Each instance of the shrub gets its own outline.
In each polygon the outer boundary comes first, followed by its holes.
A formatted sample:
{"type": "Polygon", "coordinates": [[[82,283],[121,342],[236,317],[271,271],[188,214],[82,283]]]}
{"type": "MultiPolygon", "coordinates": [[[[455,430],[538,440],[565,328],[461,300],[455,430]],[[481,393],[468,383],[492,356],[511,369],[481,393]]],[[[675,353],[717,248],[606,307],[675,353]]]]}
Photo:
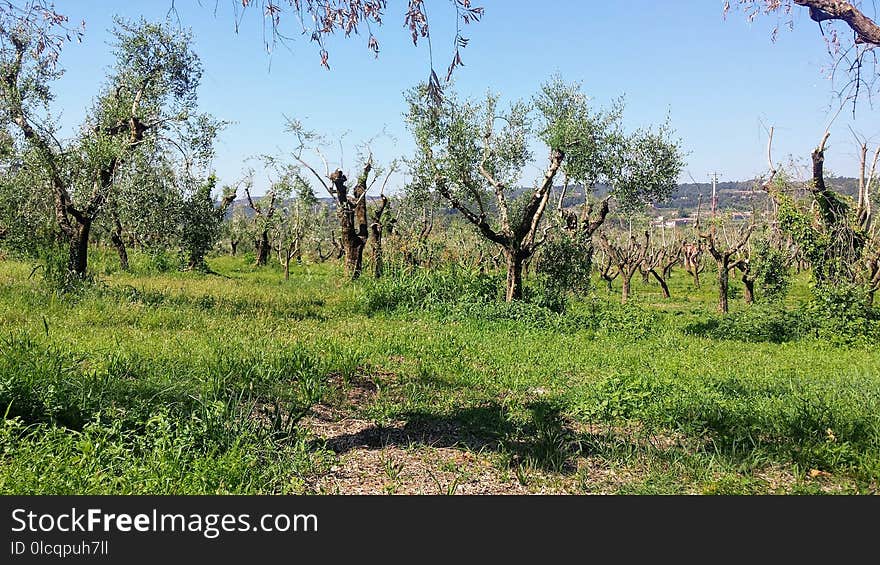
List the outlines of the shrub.
{"type": "Polygon", "coordinates": [[[880,315],[876,309],[870,306],[864,286],[848,283],[818,285],[814,286],[813,297],[806,307],[815,329],[816,336],[836,344],[874,343],[880,335],[880,315]]]}
{"type": "Polygon", "coordinates": [[[721,316],[712,315],[707,320],[685,326],[685,333],[720,339],[728,339],[749,342],[761,342],[782,343],[796,340],[807,335],[810,326],[807,315],[801,311],[788,311],[776,304],[755,305],[745,310],[721,316]]]}
{"type": "Polygon", "coordinates": [[[583,231],[579,230],[572,234],[567,232],[556,235],[541,248],[538,283],[534,288],[526,288],[526,296],[527,300],[556,312],[563,312],[567,305],[568,293],[583,296],[589,292],[593,250],[592,241],[583,231]]]}
{"type": "Polygon", "coordinates": [[[776,302],[782,300],[787,293],[791,283],[791,275],[786,260],[786,253],[774,247],[766,240],[757,241],[756,250],[756,259],[753,264],[761,300],[768,302],[776,302]]]}
{"type": "Polygon", "coordinates": [[[179,253],[173,253],[163,249],[156,250],[152,250],[149,256],[149,261],[147,270],[151,272],[164,273],[179,269],[182,263],[179,253]]]}

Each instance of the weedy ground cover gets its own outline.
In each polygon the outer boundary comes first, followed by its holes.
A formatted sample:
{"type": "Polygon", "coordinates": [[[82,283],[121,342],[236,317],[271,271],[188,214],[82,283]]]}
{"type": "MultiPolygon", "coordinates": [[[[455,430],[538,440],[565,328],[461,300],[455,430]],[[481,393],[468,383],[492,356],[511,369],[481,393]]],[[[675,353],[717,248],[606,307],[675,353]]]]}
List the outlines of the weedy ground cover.
{"type": "Polygon", "coordinates": [[[511,305],[497,301],[497,277],[464,273],[432,273],[346,283],[335,265],[295,265],[287,282],[276,267],[255,269],[239,258],[210,258],[211,274],[162,271],[135,254],[132,272],[116,272],[111,258],[97,257],[95,282],[73,293],[59,294],[46,288],[27,262],[0,262],[0,446],[0,493],[95,493],[492,492],[763,493],[876,492],[880,469],[880,355],[870,339],[831,340],[810,316],[806,277],[799,278],[784,304],[747,307],[736,300],[730,316],[711,315],[715,298],[710,283],[697,290],[684,274],[672,275],[670,300],[662,299],[658,288],[635,280],[634,297],[625,307],[599,284],[592,295],[572,300],[561,314],[525,301],[511,305]]]}

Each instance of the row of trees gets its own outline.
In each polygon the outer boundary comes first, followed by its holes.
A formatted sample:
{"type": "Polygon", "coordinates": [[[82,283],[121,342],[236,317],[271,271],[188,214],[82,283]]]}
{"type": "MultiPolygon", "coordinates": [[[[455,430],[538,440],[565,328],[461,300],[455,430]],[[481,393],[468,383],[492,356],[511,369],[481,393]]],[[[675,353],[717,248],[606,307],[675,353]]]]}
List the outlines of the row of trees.
{"type": "Polygon", "coordinates": [[[451,88],[438,100],[428,83],[407,91],[405,120],[418,148],[413,156],[381,166],[366,144],[351,179],[342,169],[331,170],[323,153],[332,143],[293,120],[288,125],[297,142],[290,156],[264,159],[273,177],[266,196],[252,197],[253,172],[234,186],[220,188],[209,169],[214,140],[224,123],[198,111],[197,91],[202,69],[188,34],[169,25],[117,20],[114,49],[117,58],[83,124],[70,139],[60,139],[56,118],[50,111],[51,83],[58,76],[52,56],[32,27],[10,18],[0,26],[0,104],[0,153],[3,169],[0,236],[7,242],[34,248],[40,237],[66,245],[70,276],[86,275],[90,242],[105,238],[116,250],[125,269],[130,245],[153,250],[177,246],[185,268],[205,268],[205,257],[225,230],[234,254],[242,240],[253,242],[256,265],[265,265],[274,251],[289,277],[290,264],[311,247],[319,259],[342,257],[349,278],[361,276],[365,249],[371,248],[374,277],[383,275],[385,238],[394,237],[409,264],[423,262],[430,236],[451,238],[452,230],[434,230],[436,216],[451,209],[479,235],[477,264],[503,267],[506,273],[505,298],[510,301],[523,298],[523,271],[538,253],[554,258],[540,267],[554,278],[559,292],[578,292],[591,271],[595,244],[599,250],[599,275],[609,283],[619,275],[625,302],[635,273],[654,278],[668,296],[667,277],[678,263],[698,282],[706,257],[715,262],[721,311],[726,313],[730,273],[739,271],[748,302],[772,253],[811,264],[818,286],[848,284],[862,287],[870,300],[880,284],[880,246],[872,219],[877,153],[868,168],[867,145],[862,144],[859,201],[851,205],[825,184],[823,165],[827,133],[813,154],[807,201],[797,201],[790,176],[775,169],[768,149],[769,175],[760,185],[777,205],[768,223],[772,236],[753,237],[758,224],[750,222],[735,230],[713,218],[698,222],[691,238],[661,243],[649,233],[619,235],[602,228],[611,209],[629,216],[670,195],[683,167],[683,154],[668,121],[658,126],[626,131],[621,100],[605,108],[593,107],[580,86],[552,77],[532,98],[504,105],[495,93],[480,99],[461,99],[451,88]],[[536,146],[547,155],[546,165],[530,189],[522,189],[536,146]],[[411,179],[400,198],[389,198],[385,191],[391,175],[405,168],[411,179]],[[228,211],[243,187],[248,213],[228,211]],[[598,201],[593,191],[598,184],[608,187],[607,197],[598,201]],[[581,200],[572,205],[567,198],[571,186],[580,191],[581,200]],[[318,200],[312,182],[329,197],[329,203],[318,200]]]}

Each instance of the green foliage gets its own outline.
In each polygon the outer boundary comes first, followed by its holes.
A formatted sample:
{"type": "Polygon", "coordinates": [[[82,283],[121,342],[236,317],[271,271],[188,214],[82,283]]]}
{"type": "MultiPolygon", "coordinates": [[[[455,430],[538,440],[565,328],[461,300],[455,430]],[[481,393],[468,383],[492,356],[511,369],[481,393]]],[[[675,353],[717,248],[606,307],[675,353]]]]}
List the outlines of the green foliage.
{"type": "Polygon", "coordinates": [[[807,307],[816,336],[835,344],[874,344],[880,336],[880,313],[868,304],[866,291],[862,285],[840,283],[835,285],[816,285],[813,290],[813,299],[808,303],[807,307]]]}
{"type": "Polygon", "coordinates": [[[815,276],[821,281],[827,274],[828,268],[826,264],[830,242],[828,236],[815,228],[809,216],[797,206],[793,199],[786,195],[781,194],[776,197],[779,202],[778,217],[780,228],[785,232],[791,235],[801,248],[804,255],[813,266],[815,276]]]}
{"type": "Polygon", "coordinates": [[[786,253],[774,246],[767,239],[758,239],[751,267],[754,271],[759,290],[761,300],[768,302],[778,302],[783,300],[791,284],[791,274],[788,266],[786,253]]]}
{"type": "MultiPolygon", "coordinates": [[[[212,173],[205,182],[200,184],[184,202],[182,217],[181,246],[186,259],[185,267],[200,270],[206,270],[205,256],[215,245],[220,235],[227,206],[216,206],[212,193],[216,186],[216,176],[212,173]]],[[[222,196],[233,196],[228,194],[228,188],[222,196]]]]}
{"type": "Polygon", "coordinates": [[[780,193],[773,195],[778,204],[778,219],[780,228],[791,236],[801,249],[805,257],[809,261],[817,288],[824,285],[851,284],[859,281],[862,275],[860,265],[867,238],[848,203],[839,195],[828,189],[814,196],[817,212],[808,210],[793,200],[790,196],[780,193]]]}
{"type": "Polygon", "coordinates": [[[755,305],[747,309],[724,316],[711,316],[707,319],[689,324],[685,328],[685,333],[720,339],[728,339],[749,342],[761,342],[780,343],[815,338],[835,346],[870,345],[880,336],[880,316],[875,309],[868,305],[864,288],[859,285],[836,284],[816,286],[809,301],[792,310],[777,302],[755,305]]]}
{"type": "Polygon", "coordinates": [[[179,269],[181,265],[180,256],[175,252],[164,249],[157,249],[151,251],[148,255],[148,266],[147,270],[150,272],[165,273],[179,269]]]}
{"type": "Polygon", "coordinates": [[[523,301],[505,302],[501,300],[501,290],[504,280],[498,275],[473,274],[462,270],[448,272],[421,271],[416,274],[398,274],[364,282],[362,299],[365,312],[370,316],[381,312],[402,315],[416,315],[420,312],[429,312],[449,320],[458,320],[470,323],[493,323],[531,328],[551,328],[557,331],[572,332],[587,330],[602,335],[624,334],[629,339],[640,339],[652,333],[656,327],[657,315],[639,305],[610,303],[594,297],[582,302],[575,303],[572,309],[551,300],[565,294],[546,294],[540,279],[535,287],[527,286],[523,301]]]}
{"type": "Polygon", "coordinates": [[[777,302],[754,305],[745,310],[721,316],[713,315],[706,320],[690,324],[684,329],[688,334],[709,337],[716,339],[734,340],[746,342],[760,342],[783,343],[800,339],[811,335],[812,326],[810,317],[800,310],[789,311],[777,302]]]}
{"type": "MultiPolygon", "coordinates": [[[[303,457],[305,446],[295,424],[322,398],[327,374],[334,369],[309,351],[296,350],[275,354],[230,355],[221,349],[201,360],[203,366],[170,364],[132,352],[116,352],[105,356],[83,355],[52,345],[45,345],[26,335],[16,335],[0,341],[0,404],[7,415],[0,432],[0,453],[23,463],[36,455],[35,449],[50,459],[74,456],[90,466],[113,463],[120,481],[125,477],[137,492],[150,492],[149,488],[202,492],[206,488],[287,489],[286,484],[277,482],[289,462],[279,456],[295,448],[303,457]],[[136,476],[147,471],[150,461],[158,465],[151,479],[163,482],[137,486],[136,476]],[[201,482],[173,485],[170,479],[189,467],[184,474],[201,482]],[[232,484],[212,483],[211,476],[236,476],[232,484]],[[280,476],[263,485],[257,479],[269,471],[280,476]],[[105,460],[99,451],[101,446],[115,456],[105,460]],[[240,468],[233,462],[242,458],[250,462],[240,468]]],[[[89,491],[108,492],[115,483],[99,476],[87,479],[68,461],[61,466],[67,473],[49,472],[43,479],[46,492],[70,492],[76,484],[69,481],[89,481],[89,491]]],[[[5,473],[6,490],[27,470],[17,466],[5,473]]]]}
{"type": "Polygon", "coordinates": [[[557,234],[540,248],[539,279],[533,302],[558,312],[564,311],[569,293],[579,296],[585,296],[591,288],[590,281],[592,265],[593,247],[592,240],[581,229],[573,232],[565,231],[557,234]]]}
{"type": "Polygon", "coordinates": [[[68,249],[53,245],[48,245],[39,248],[38,263],[32,272],[35,274],[39,272],[43,286],[48,290],[59,295],[72,294],[83,290],[94,284],[94,277],[89,274],[80,276],[70,271],[68,264],[68,249]]]}
{"type": "MultiPolygon", "coordinates": [[[[567,83],[556,75],[541,86],[539,93],[528,103],[514,101],[507,111],[498,111],[498,96],[489,93],[485,101],[461,101],[450,88],[439,106],[429,102],[426,88],[423,84],[406,93],[407,110],[405,120],[416,141],[417,154],[408,161],[414,178],[408,186],[409,192],[422,198],[436,190],[490,217],[492,225],[504,224],[502,205],[496,210],[485,205],[497,198],[482,175],[481,166],[496,182],[498,187],[513,204],[510,192],[519,180],[530,157],[529,146],[536,138],[563,157],[562,172],[571,180],[592,189],[598,183],[608,184],[622,209],[635,210],[654,200],[662,200],[670,194],[684,165],[681,143],[672,139],[673,131],[668,121],[656,129],[642,129],[626,134],[623,129],[623,103],[616,100],[607,111],[593,111],[580,83],[567,83]]],[[[521,214],[511,213],[514,225],[521,219],[521,214]]]]}
{"type": "Polygon", "coordinates": [[[401,271],[379,279],[364,280],[364,307],[367,314],[382,312],[410,311],[463,302],[471,303],[490,302],[496,300],[499,296],[502,280],[496,275],[473,274],[460,269],[443,272],[419,271],[412,273],[401,271]]]}
{"type": "Polygon", "coordinates": [[[567,327],[575,329],[589,329],[598,335],[613,336],[619,336],[622,340],[628,342],[645,338],[657,332],[660,320],[658,313],[634,302],[621,304],[616,301],[611,302],[593,296],[566,312],[567,327]]]}
{"type": "MultiPolygon", "coordinates": [[[[0,155],[0,166],[5,171],[0,180],[0,247],[20,257],[38,258],[42,249],[55,245],[56,231],[50,203],[46,195],[34,190],[34,185],[45,181],[32,172],[34,154],[21,154],[11,145],[9,152],[0,155]]],[[[1,136],[4,130],[0,130],[1,136]]]]}

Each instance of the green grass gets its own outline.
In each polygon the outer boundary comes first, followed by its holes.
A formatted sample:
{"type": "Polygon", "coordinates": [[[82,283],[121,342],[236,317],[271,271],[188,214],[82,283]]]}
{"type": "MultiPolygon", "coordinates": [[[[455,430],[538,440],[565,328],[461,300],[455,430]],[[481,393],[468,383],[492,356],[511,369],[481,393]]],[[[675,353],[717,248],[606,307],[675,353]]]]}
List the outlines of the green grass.
{"type": "Polygon", "coordinates": [[[870,342],[836,346],[805,331],[787,331],[808,293],[806,274],[798,277],[783,311],[749,309],[734,297],[732,318],[713,315],[716,297],[710,272],[697,290],[679,269],[670,281],[672,300],[662,300],[657,286],[634,280],[634,299],[625,308],[599,284],[593,297],[573,302],[563,315],[527,304],[508,306],[491,300],[491,286],[463,275],[443,275],[443,280],[344,283],[338,265],[296,265],[286,282],[277,266],[254,270],[242,260],[223,256],[208,261],[216,274],[158,272],[134,253],[132,273],[115,272],[113,258],[96,253],[97,285],[78,294],[59,296],[45,289],[27,263],[6,260],[0,265],[0,409],[7,414],[0,430],[0,493],[307,493],[337,458],[297,423],[316,401],[338,402],[330,383],[368,376],[380,391],[352,408],[356,416],[383,426],[396,420],[436,430],[458,429],[455,447],[487,456],[498,471],[522,483],[560,482],[586,493],[596,489],[596,468],[616,476],[603,490],[624,493],[752,493],[875,492],[880,474],[880,354],[870,342]]]}

